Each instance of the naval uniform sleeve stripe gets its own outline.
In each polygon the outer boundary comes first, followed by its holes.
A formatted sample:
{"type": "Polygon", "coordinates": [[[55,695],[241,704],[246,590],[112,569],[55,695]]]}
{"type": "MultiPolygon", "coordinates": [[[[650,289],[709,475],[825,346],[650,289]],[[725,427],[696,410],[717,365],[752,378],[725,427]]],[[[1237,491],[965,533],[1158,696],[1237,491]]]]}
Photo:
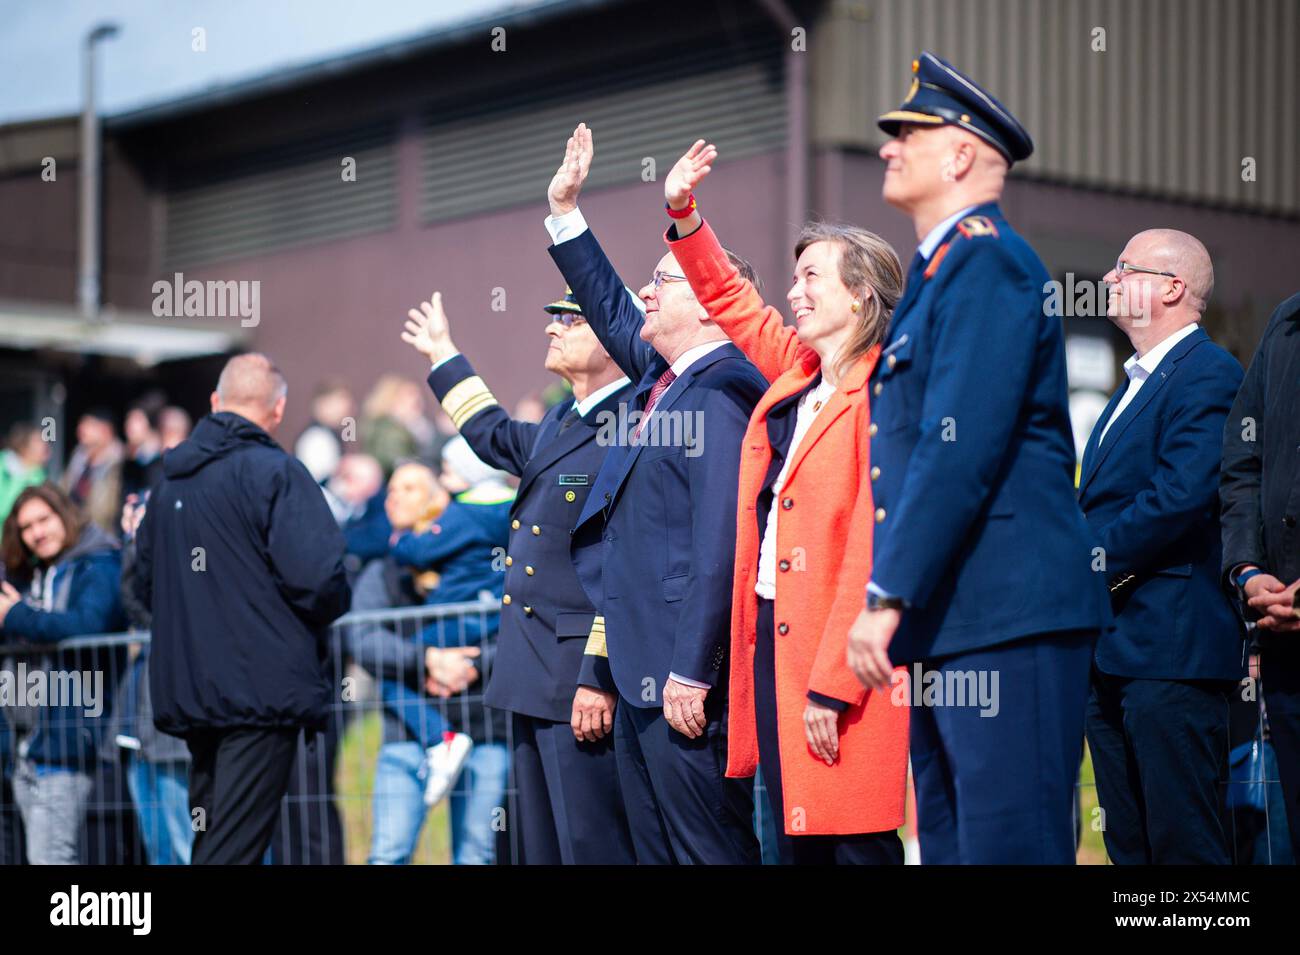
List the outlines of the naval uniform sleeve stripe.
{"type": "Polygon", "coordinates": [[[483,409],[499,404],[481,378],[476,375],[465,379],[450,389],[442,400],[443,407],[458,429],[472,416],[483,409]]]}
{"type": "Polygon", "coordinates": [[[594,617],[591,631],[588,641],[584,650],[584,654],[608,658],[606,641],[604,617],[598,615],[594,617]]]}

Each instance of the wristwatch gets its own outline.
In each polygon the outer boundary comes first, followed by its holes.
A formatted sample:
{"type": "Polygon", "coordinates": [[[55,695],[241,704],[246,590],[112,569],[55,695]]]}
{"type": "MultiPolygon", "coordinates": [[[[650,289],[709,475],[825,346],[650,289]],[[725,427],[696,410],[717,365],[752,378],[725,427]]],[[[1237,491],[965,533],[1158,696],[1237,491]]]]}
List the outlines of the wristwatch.
{"type": "Polygon", "coordinates": [[[906,607],[904,599],[900,597],[879,595],[869,590],[867,594],[866,607],[869,611],[884,610],[895,610],[902,611],[906,607]]]}

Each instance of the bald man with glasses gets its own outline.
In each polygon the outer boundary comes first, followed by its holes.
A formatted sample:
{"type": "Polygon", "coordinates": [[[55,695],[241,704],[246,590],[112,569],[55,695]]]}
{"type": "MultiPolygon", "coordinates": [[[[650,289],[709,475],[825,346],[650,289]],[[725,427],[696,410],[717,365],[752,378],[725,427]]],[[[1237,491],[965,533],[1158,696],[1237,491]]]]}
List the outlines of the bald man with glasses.
{"type": "Polygon", "coordinates": [[[1157,228],[1134,235],[1107,276],[1107,316],[1128,337],[1136,352],[1124,363],[1127,378],[1097,422],[1084,453],[1079,501],[1101,545],[1095,564],[1105,569],[1116,623],[1096,644],[1086,723],[1108,853],[1116,864],[1227,864],[1230,860],[1221,818],[1222,781],[1227,778],[1228,696],[1243,672],[1242,628],[1220,581],[1219,468],[1225,422],[1243,376],[1241,365],[1202,330],[1200,321],[1213,287],[1213,266],[1203,243],[1183,232],[1157,228]]]}

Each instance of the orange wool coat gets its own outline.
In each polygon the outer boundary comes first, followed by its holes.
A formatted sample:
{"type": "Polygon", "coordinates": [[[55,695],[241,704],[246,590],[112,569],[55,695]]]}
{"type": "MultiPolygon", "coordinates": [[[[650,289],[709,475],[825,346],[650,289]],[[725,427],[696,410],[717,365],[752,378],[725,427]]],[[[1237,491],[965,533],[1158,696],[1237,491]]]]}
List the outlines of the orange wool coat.
{"type": "MultiPolygon", "coordinates": [[[[792,569],[777,572],[774,622],[788,625],[788,633],[775,636],[777,722],[787,834],[846,834],[892,830],[903,824],[908,750],[908,706],[895,704],[891,696],[906,701],[904,682],[892,692],[867,692],[845,663],[848,631],[862,608],[870,575],[874,513],[870,475],[868,380],[881,350],[876,346],[849,369],[797,448],[790,449],[792,463],[782,492],[777,529],[777,559],[789,559],[792,569]],[[829,767],[808,748],[803,722],[808,690],[852,704],[840,719],[839,759],[829,767]]],[[[668,243],[703,307],[772,384],[753,412],[744,440],[740,470],[730,658],[728,777],[750,777],[759,759],[753,675],[757,609],[756,581],[760,547],[756,505],[772,456],[766,417],[773,405],[802,391],[818,375],[820,359],[738,273],[707,224],[685,238],[668,243]]]]}

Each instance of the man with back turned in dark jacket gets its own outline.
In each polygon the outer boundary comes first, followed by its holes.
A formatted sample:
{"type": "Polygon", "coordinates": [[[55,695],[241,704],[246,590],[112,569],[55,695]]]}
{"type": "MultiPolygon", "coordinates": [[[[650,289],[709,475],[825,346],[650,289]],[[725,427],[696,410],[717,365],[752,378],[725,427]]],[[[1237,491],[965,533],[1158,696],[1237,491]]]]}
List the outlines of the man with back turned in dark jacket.
{"type": "Polygon", "coordinates": [[[191,437],[164,456],[164,475],[138,533],[137,593],[154,614],[150,685],[158,729],[185,738],[192,755],[190,800],[196,835],[193,864],[257,863],[266,851],[295,756],[299,731],[324,728],[332,692],[326,668],[328,625],[347,610],[351,596],[343,565],[344,541],[318,485],[300,462],[284,452],[270,437],[283,418],[288,385],[267,356],[246,353],[229,360],[211,397],[212,412],[199,423],[191,437]]]}
{"type": "Polygon", "coordinates": [[[1278,306],[1267,325],[1224,428],[1220,494],[1222,505],[1223,577],[1229,592],[1241,600],[1246,619],[1256,622],[1255,638],[1260,648],[1260,684],[1276,755],[1293,851],[1300,859],[1300,611],[1296,596],[1300,589],[1300,408],[1300,299],[1297,293],[1278,306]]]}

